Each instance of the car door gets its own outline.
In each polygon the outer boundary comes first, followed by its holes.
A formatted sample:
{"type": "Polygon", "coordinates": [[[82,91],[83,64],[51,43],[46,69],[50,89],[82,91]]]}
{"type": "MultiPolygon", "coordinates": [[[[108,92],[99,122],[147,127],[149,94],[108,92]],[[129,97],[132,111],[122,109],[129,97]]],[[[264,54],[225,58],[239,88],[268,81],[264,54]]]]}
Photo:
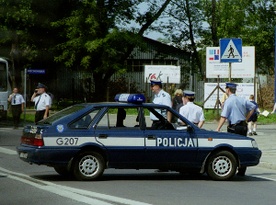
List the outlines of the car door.
{"type": "Polygon", "coordinates": [[[139,165],[144,163],[144,152],[145,148],[143,131],[140,128],[137,121],[138,112],[137,108],[124,107],[126,108],[110,108],[103,116],[95,128],[95,132],[96,140],[105,147],[108,158],[109,163],[109,167],[137,168],[139,165]],[[125,113],[125,115],[121,116],[122,113],[125,113]],[[120,110],[124,109],[124,111],[120,110]]]}
{"type": "MultiPolygon", "coordinates": [[[[158,166],[168,165],[183,166],[191,166],[197,158],[198,145],[194,130],[190,127],[186,125],[181,127],[177,121],[174,123],[170,123],[170,129],[167,128],[163,129],[152,129],[152,127],[147,127],[144,132],[146,152],[145,153],[148,163],[158,166]]],[[[173,117],[178,118],[178,115],[173,117]]],[[[147,124],[151,121],[148,119],[149,122],[147,124]]]]}

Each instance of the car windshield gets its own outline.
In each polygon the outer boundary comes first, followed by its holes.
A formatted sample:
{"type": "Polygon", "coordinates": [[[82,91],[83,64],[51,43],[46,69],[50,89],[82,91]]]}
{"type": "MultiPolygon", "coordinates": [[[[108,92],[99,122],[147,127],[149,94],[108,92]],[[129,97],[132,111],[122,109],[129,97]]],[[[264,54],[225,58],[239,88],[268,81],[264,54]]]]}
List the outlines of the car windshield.
{"type": "Polygon", "coordinates": [[[64,117],[80,110],[86,107],[83,105],[74,105],[76,106],[72,106],[64,109],[52,115],[46,119],[39,122],[38,124],[51,124],[55,121],[60,119],[64,117]]]}

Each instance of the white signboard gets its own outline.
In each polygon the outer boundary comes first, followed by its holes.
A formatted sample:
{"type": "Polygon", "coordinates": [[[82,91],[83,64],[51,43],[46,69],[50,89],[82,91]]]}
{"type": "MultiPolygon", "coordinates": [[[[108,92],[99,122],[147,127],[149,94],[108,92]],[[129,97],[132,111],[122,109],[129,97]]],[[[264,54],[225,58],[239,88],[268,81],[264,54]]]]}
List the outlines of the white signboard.
{"type": "Polygon", "coordinates": [[[145,65],[145,82],[149,83],[151,79],[152,80],[160,80],[164,83],[174,83],[179,84],[180,82],[180,66],[162,65],[145,65]]]}
{"type": "MultiPolygon", "coordinates": [[[[254,83],[237,83],[238,87],[237,85],[236,95],[237,95],[246,99],[249,99],[249,97],[252,93],[254,96],[254,83]]],[[[217,90],[215,90],[215,91],[205,103],[204,106],[205,109],[214,109],[216,104],[217,98],[217,90]]],[[[216,88],[217,84],[218,83],[205,83],[204,88],[204,99],[206,100],[215,88],[216,88]]],[[[224,83],[219,83],[220,87],[225,91],[226,84],[224,83]]],[[[219,88],[219,100],[221,100],[223,95],[223,93],[219,88]]]]}
{"type": "MultiPolygon", "coordinates": [[[[253,46],[244,46],[246,47],[242,47],[242,62],[240,63],[231,63],[231,78],[254,78],[255,74],[255,47],[253,46]]],[[[220,48],[218,47],[207,47],[206,50],[206,78],[217,78],[219,74],[219,78],[229,78],[229,63],[220,63],[220,48]]]]}

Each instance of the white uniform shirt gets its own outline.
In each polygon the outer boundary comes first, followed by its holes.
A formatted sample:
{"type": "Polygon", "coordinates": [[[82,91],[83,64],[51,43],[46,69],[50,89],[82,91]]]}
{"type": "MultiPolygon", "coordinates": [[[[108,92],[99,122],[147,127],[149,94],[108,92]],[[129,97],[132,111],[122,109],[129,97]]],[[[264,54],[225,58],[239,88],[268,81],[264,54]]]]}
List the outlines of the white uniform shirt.
{"type": "Polygon", "coordinates": [[[10,100],[11,104],[12,105],[20,105],[24,103],[25,103],[25,101],[22,95],[18,93],[14,95],[13,94],[10,96],[11,98],[10,97],[11,101],[10,100]]]}
{"type": "Polygon", "coordinates": [[[34,103],[35,101],[35,108],[37,104],[37,106],[36,110],[39,111],[44,110],[46,109],[46,105],[47,106],[51,107],[51,98],[47,93],[43,93],[40,95],[36,96],[33,100],[34,103]]]}
{"type": "MultiPolygon", "coordinates": [[[[165,105],[171,107],[172,105],[171,98],[170,94],[166,92],[162,89],[161,89],[159,93],[154,95],[153,103],[156,104],[165,105]]],[[[167,118],[167,114],[166,112],[162,112],[162,114],[160,109],[155,110],[162,115],[165,117],[163,118],[167,118]]],[[[153,120],[159,120],[154,114],[150,113],[150,119],[153,120]]]]}
{"type": "Polygon", "coordinates": [[[191,122],[197,124],[200,122],[205,120],[203,110],[202,108],[196,105],[192,102],[187,102],[187,104],[181,107],[179,111],[179,113],[191,122]]]}

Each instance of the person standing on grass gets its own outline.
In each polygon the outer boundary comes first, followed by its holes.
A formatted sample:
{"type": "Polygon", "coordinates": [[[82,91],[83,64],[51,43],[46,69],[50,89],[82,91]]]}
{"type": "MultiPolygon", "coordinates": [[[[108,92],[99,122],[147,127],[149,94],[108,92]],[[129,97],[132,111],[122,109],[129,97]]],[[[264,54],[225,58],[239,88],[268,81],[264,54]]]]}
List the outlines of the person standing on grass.
{"type": "Polygon", "coordinates": [[[31,99],[32,102],[35,102],[35,111],[36,109],[35,118],[35,122],[37,125],[37,122],[43,119],[46,119],[49,115],[49,110],[51,106],[51,98],[46,92],[47,87],[44,84],[40,83],[39,83],[32,96],[31,99]]]}
{"type": "Polygon", "coordinates": [[[14,129],[17,129],[19,125],[20,121],[20,117],[22,112],[24,111],[24,107],[25,101],[23,97],[19,92],[18,94],[18,88],[16,87],[13,88],[13,93],[9,96],[8,100],[11,104],[11,110],[13,118],[13,121],[14,129]]]}

